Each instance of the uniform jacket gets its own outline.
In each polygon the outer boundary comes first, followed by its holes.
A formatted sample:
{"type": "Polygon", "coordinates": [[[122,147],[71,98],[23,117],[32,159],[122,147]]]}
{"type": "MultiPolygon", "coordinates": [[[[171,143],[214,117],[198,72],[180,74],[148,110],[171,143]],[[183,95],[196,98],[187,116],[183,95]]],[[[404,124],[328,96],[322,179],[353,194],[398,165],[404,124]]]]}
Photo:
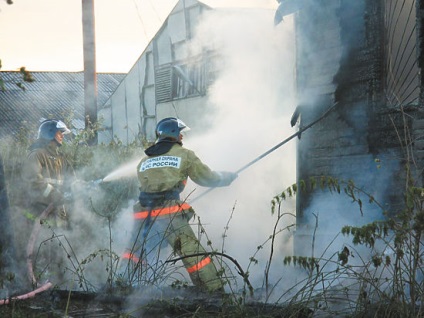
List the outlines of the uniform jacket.
{"type": "Polygon", "coordinates": [[[30,201],[33,203],[39,203],[47,205],[52,202],[52,194],[55,192],[63,193],[64,189],[65,175],[72,175],[73,171],[71,167],[59,152],[58,144],[54,141],[52,141],[44,145],[42,144],[32,147],[23,168],[23,173],[24,181],[27,182],[30,201]]]}
{"type": "MultiPolygon", "coordinates": [[[[169,191],[183,191],[185,185],[188,177],[194,182],[200,186],[211,187],[228,186],[232,180],[225,172],[219,172],[213,171],[197,157],[193,151],[183,147],[181,144],[174,142],[168,151],[159,155],[149,155],[143,158],[137,166],[137,173],[140,185],[140,191],[150,193],[169,191]]],[[[147,149],[146,154],[153,153],[147,149]]]]}

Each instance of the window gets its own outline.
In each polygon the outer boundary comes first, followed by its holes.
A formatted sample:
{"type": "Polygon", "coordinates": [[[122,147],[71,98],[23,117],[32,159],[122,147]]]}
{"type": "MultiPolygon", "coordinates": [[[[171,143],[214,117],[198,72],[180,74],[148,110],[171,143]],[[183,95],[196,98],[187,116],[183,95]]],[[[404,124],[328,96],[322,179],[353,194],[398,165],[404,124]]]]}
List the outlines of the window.
{"type": "Polygon", "coordinates": [[[193,63],[171,63],[157,67],[155,71],[155,77],[156,99],[158,103],[198,96],[202,96],[206,93],[208,85],[211,83],[212,78],[212,74],[209,69],[209,63],[203,59],[193,63]]]}
{"type": "Polygon", "coordinates": [[[203,65],[176,65],[178,64],[172,66],[172,99],[177,99],[195,96],[203,95],[206,89],[205,80],[205,70],[203,65]]]}

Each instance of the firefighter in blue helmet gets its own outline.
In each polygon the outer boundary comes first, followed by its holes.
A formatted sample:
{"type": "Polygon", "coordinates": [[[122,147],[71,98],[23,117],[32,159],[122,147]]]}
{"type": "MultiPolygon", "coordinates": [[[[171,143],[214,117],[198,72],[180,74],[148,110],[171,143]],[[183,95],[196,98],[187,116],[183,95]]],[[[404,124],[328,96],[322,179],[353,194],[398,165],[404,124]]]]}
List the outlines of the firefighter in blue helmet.
{"type": "Polygon", "coordinates": [[[155,144],[145,150],[145,155],[137,166],[137,173],[140,186],[139,202],[135,206],[134,217],[136,221],[135,229],[140,227],[136,225],[144,224],[144,230],[148,229],[154,221],[164,231],[164,237],[172,247],[175,253],[183,257],[183,263],[194,285],[205,292],[222,291],[224,284],[210,255],[205,255],[186,257],[184,256],[206,253],[188,222],[193,215],[193,210],[189,204],[180,200],[180,194],[184,189],[188,178],[199,185],[207,187],[220,187],[230,185],[238,175],[231,172],[219,172],[213,171],[197,157],[193,151],[183,147],[181,130],[190,130],[185,123],[176,118],[168,117],[157,123],[156,130],[157,139],[155,144]]]}
{"type": "Polygon", "coordinates": [[[47,207],[51,202],[55,209],[52,211],[53,219],[58,226],[63,227],[67,227],[68,216],[64,205],[65,201],[66,183],[68,177],[73,179],[75,175],[71,166],[61,153],[58,150],[62,146],[64,135],[71,133],[64,123],[59,120],[50,119],[42,122],[39,127],[37,139],[29,148],[29,153],[23,167],[23,171],[22,175],[28,187],[28,196],[34,215],[39,216],[47,207]]]}

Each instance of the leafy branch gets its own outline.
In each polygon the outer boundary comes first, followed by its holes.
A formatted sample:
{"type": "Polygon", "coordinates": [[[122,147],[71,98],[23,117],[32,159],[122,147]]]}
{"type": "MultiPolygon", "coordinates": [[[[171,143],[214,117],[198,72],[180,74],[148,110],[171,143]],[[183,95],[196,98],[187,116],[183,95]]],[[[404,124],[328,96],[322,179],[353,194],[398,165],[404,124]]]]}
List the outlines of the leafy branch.
{"type": "MultiPolygon", "coordinates": [[[[29,71],[27,71],[25,67],[21,67],[19,72],[22,74],[22,78],[24,82],[34,82],[35,80],[32,75],[29,71]]],[[[5,91],[6,91],[5,83],[1,76],[0,77],[0,90],[4,92],[5,91]]],[[[16,85],[20,88],[25,91],[26,89],[24,85],[20,82],[17,82],[16,85]]],[[[0,71],[2,67],[2,62],[0,58],[0,71]]]]}

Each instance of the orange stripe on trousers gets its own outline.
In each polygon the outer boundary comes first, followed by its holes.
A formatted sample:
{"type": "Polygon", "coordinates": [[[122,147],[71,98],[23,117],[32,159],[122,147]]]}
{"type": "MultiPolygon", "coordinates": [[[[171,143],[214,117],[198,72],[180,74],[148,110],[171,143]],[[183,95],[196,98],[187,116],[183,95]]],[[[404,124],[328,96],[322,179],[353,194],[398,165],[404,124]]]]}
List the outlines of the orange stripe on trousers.
{"type": "Polygon", "coordinates": [[[131,260],[135,262],[138,262],[139,260],[139,258],[130,253],[124,253],[122,257],[122,258],[131,260]]]}
{"type": "Polygon", "coordinates": [[[190,273],[192,273],[198,271],[210,263],[211,263],[211,259],[212,258],[208,257],[202,260],[198,263],[191,267],[187,268],[187,272],[190,273]]]}
{"type": "MultiPolygon", "coordinates": [[[[189,209],[191,207],[188,203],[184,203],[181,205],[176,205],[153,210],[151,212],[151,217],[156,217],[158,216],[170,214],[180,212],[180,211],[189,209]]],[[[135,212],[134,214],[134,218],[137,219],[144,219],[148,217],[149,213],[149,211],[142,211],[140,212],[135,212]]]]}

